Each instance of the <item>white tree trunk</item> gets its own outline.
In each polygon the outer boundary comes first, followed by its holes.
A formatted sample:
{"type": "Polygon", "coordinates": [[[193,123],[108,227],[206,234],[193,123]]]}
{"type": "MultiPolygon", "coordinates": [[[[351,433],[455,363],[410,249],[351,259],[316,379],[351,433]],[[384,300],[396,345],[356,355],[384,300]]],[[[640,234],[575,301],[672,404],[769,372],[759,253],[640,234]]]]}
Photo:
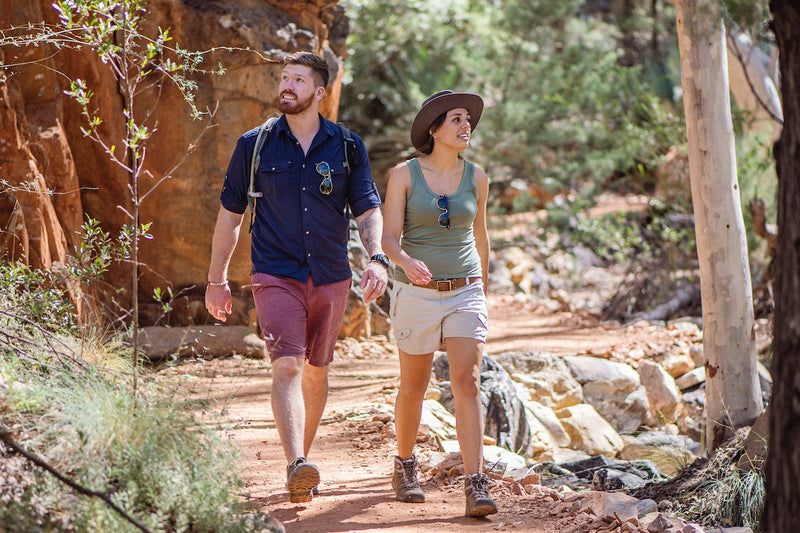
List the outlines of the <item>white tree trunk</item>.
{"type": "Polygon", "coordinates": [[[745,125],[745,134],[754,133],[764,136],[766,144],[770,146],[779,138],[782,128],[778,120],[783,120],[780,98],[776,85],[770,73],[771,57],[753,44],[748,35],[742,32],[728,34],[727,49],[728,73],[730,77],[730,87],[737,104],[740,108],[749,112],[752,121],[745,125]]]}
{"type": "Polygon", "coordinates": [[[725,49],[725,32],[719,5],[713,0],[678,0],[676,4],[681,64],[681,74],[687,129],[690,175],[701,282],[704,348],[706,364],[706,448],[709,452],[722,444],[733,428],[750,425],[763,410],[757,373],[753,302],[744,225],[742,217],[736,166],[725,49]]]}

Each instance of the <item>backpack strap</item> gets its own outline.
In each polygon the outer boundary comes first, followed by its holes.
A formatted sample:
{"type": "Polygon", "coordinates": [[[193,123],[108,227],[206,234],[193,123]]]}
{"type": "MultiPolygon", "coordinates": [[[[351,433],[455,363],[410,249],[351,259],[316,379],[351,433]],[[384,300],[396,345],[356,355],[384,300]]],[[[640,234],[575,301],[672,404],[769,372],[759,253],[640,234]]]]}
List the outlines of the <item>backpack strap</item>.
{"type": "Polygon", "coordinates": [[[349,178],[351,172],[350,159],[357,159],[357,146],[351,131],[344,125],[340,124],[339,125],[343,137],[344,155],[344,167],[349,178]]]}
{"type": "MultiPolygon", "coordinates": [[[[349,178],[351,174],[351,169],[350,160],[358,161],[358,148],[352,133],[345,125],[339,124],[343,139],[344,161],[343,165],[349,178]]],[[[349,205],[347,202],[346,207],[346,217],[348,220],[348,242],[350,239],[350,225],[349,221],[352,217],[349,205]]]]}
{"type": "Polygon", "coordinates": [[[247,195],[247,199],[250,212],[250,222],[248,232],[252,232],[255,216],[256,202],[257,198],[263,197],[263,193],[255,191],[255,177],[256,171],[260,163],[260,153],[274,126],[278,118],[274,116],[267,119],[259,128],[251,159],[249,179],[249,185],[247,195]]]}

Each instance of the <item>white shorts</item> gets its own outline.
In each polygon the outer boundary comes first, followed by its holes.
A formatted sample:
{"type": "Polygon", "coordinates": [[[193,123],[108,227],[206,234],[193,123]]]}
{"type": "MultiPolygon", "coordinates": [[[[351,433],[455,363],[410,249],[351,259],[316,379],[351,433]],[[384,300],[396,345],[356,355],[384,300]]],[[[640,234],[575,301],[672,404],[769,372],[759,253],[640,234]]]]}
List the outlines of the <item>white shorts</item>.
{"type": "Polygon", "coordinates": [[[486,343],[488,331],[488,310],[482,280],[451,291],[438,291],[395,281],[390,293],[390,314],[392,326],[398,348],[409,354],[419,354],[432,353],[441,347],[444,339],[452,337],[472,338],[486,343]]]}

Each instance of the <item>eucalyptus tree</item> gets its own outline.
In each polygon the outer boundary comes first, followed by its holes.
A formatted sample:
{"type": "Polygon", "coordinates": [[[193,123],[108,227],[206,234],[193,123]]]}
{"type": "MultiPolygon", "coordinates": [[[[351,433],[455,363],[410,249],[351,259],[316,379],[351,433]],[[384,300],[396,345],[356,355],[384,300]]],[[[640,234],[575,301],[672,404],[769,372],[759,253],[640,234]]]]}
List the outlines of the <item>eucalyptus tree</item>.
{"type": "Polygon", "coordinates": [[[753,302],[746,241],[737,176],[725,49],[725,33],[721,5],[714,0],[678,0],[676,4],[681,61],[681,74],[687,130],[690,176],[701,284],[703,327],[703,343],[706,373],[706,450],[712,451],[724,443],[731,435],[733,429],[752,424],[763,409],[757,371],[753,302]]]}

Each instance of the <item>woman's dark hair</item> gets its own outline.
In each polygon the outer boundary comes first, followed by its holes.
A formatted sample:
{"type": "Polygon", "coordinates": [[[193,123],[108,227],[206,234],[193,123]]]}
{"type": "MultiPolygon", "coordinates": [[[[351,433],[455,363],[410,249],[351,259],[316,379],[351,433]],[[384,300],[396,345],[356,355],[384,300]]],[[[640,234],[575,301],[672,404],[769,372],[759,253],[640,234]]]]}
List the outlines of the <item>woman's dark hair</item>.
{"type": "Polygon", "coordinates": [[[301,65],[309,67],[312,71],[312,75],[320,87],[327,88],[330,76],[327,63],[324,59],[310,52],[295,52],[284,57],[283,66],[292,65],[301,65]]]}
{"type": "Polygon", "coordinates": [[[436,119],[433,120],[428,128],[428,132],[425,143],[418,151],[426,155],[432,153],[434,145],[434,141],[433,137],[429,131],[436,131],[444,122],[447,116],[447,112],[440,114],[436,119]]]}

